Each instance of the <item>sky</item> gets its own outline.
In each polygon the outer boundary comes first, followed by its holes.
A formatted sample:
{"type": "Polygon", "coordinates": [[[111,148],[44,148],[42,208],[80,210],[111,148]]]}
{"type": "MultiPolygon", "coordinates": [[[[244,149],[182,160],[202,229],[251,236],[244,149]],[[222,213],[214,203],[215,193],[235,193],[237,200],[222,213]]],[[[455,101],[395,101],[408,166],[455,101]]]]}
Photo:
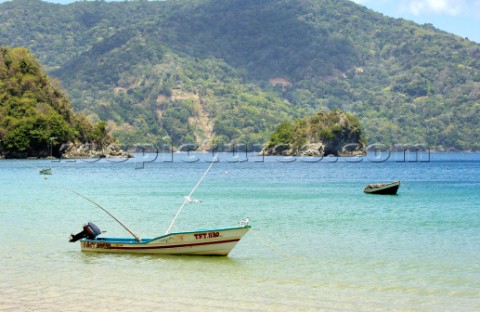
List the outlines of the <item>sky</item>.
{"type": "MultiPolygon", "coordinates": [[[[390,17],[401,18],[423,24],[429,23],[441,30],[458,35],[462,37],[467,37],[472,41],[480,43],[480,0],[351,0],[354,2],[390,17]]],[[[46,0],[47,2],[64,4],[74,2],[74,0],[46,0]]],[[[0,0],[1,3],[7,0],[0,0]]]]}
{"type": "Polygon", "coordinates": [[[472,41],[480,43],[480,0],[352,0],[352,1],[390,17],[403,18],[421,24],[429,23],[438,29],[464,37],[468,37],[472,41]]]}

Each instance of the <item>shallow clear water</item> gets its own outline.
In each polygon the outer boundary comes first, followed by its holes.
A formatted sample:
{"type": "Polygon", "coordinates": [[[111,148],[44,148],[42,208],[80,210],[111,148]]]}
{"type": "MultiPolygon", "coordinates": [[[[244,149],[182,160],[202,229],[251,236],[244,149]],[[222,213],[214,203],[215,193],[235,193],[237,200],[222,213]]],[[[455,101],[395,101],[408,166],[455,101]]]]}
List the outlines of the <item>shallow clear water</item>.
{"type": "Polygon", "coordinates": [[[67,190],[74,190],[92,199],[115,215],[141,237],[151,237],[164,234],[176,212],[209,165],[211,154],[196,154],[200,161],[192,162],[184,154],[164,155],[153,161],[153,155],[140,155],[128,161],[96,161],[0,160],[0,226],[1,244],[0,311],[79,311],[89,309],[101,311],[226,311],[480,311],[480,154],[432,154],[427,158],[403,160],[401,154],[382,162],[375,158],[325,159],[316,162],[306,159],[243,157],[237,159],[228,154],[222,154],[193,196],[201,201],[186,206],[176,222],[175,231],[234,226],[244,217],[250,217],[252,229],[236,246],[229,257],[122,255],[81,253],[78,243],[68,243],[68,236],[81,230],[83,224],[91,220],[110,236],[129,237],[127,233],[106,214],[91,203],[67,190]],[[362,190],[365,184],[402,179],[398,196],[365,195],[362,190]],[[38,169],[52,166],[53,176],[38,175],[38,169]]]}

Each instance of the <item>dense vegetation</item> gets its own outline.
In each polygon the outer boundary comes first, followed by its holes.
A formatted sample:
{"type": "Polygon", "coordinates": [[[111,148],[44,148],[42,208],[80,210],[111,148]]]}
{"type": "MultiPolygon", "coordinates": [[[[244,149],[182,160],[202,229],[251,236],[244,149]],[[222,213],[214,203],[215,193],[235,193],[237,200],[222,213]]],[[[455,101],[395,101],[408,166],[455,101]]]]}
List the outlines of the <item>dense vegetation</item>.
{"type": "Polygon", "coordinates": [[[88,142],[100,141],[108,136],[101,132],[106,128],[106,123],[100,123],[93,127],[84,116],[73,113],[69,102],[62,93],[59,88],[54,86],[55,82],[50,80],[43,72],[40,65],[27,49],[19,48],[11,49],[4,47],[0,47],[0,150],[5,157],[45,157],[51,155],[58,156],[60,144],[73,141],[88,142]]]}
{"type": "Polygon", "coordinates": [[[355,152],[363,153],[365,150],[365,139],[362,132],[359,120],[351,114],[342,111],[338,109],[320,112],[312,116],[299,119],[292,123],[287,121],[281,123],[272,134],[268,143],[264,151],[267,154],[283,154],[287,149],[289,154],[293,154],[297,155],[303,153],[307,150],[311,149],[313,145],[317,145],[317,153],[319,147],[321,152],[319,156],[330,155],[346,155],[355,152]]]}
{"type": "Polygon", "coordinates": [[[68,5],[49,4],[38,0],[18,0],[0,4],[0,44],[29,47],[50,73],[61,81],[76,110],[85,112],[92,120],[105,119],[124,143],[157,143],[172,141],[176,144],[214,138],[224,141],[255,141],[268,140],[269,134],[281,121],[289,121],[326,109],[342,109],[358,116],[369,143],[426,143],[432,147],[452,147],[460,149],[480,149],[480,45],[436,29],[430,25],[418,25],[405,20],[389,18],[346,0],[186,0],[107,2],[78,2],[68,5]]]}

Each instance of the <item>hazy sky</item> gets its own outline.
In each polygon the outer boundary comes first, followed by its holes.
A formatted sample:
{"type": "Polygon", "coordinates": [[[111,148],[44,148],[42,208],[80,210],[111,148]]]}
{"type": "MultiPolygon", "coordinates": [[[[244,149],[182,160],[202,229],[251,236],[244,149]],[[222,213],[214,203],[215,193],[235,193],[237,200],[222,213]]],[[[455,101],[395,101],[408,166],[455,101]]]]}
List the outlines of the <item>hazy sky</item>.
{"type": "Polygon", "coordinates": [[[352,0],[355,2],[373,10],[388,16],[410,20],[420,24],[431,23],[437,28],[463,37],[467,37],[471,40],[480,43],[480,0],[352,0]]]}
{"type": "MultiPolygon", "coordinates": [[[[420,24],[431,23],[437,28],[463,37],[467,37],[471,40],[480,43],[480,0],[352,0],[352,1],[365,6],[375,11],[382,13],[387,16],[411,20],[420,24]]],[[[48,2],[64,4],[74,2],[73,0],[47,0],[48,2]]],[[[0,0],[1,3],[6,0],[0,0]]]]}

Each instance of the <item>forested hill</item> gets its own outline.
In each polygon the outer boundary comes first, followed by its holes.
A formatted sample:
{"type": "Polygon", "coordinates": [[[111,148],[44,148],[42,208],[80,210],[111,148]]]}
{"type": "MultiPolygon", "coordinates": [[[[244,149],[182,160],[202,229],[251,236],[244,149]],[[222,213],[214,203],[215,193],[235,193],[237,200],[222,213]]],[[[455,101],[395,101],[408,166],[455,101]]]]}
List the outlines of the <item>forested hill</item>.
{"type": "Polygon", "coordinates": [[[222,141],[264,141],[280,122],[296,119],[324,109],[342,109],[358,116],[369,143],[426,143],[431,147],[453,147],[461,149],[480,149],[480,44],[440,31],[429,25],[419,25],[400,19],[389,18],[346,0],[186,0],[107,2],[78,2],[68,5],[51,4],[35,0],[17,0],[0,4],[0,45],[29,47],[45,66],[47,71],[61,80],[75,108],[86,112],[90,117],[110,120],[109,125],[125,143],[172,141],[176,143],[215,138],[222,141]]]}
{"type": "Polygon", "coordinates": [[[61,91],[43,72],[40,65],[27,49],[21,48],[10,49],[0,46],[0,156],[10,158],[60,156],[60,147],[62,143],[77,142],[99,142],[104,139],[111,140],[105,133],[105,126],[103,122],[94,126],[83,116],[73,112],[70,104],[61,91]]]}

